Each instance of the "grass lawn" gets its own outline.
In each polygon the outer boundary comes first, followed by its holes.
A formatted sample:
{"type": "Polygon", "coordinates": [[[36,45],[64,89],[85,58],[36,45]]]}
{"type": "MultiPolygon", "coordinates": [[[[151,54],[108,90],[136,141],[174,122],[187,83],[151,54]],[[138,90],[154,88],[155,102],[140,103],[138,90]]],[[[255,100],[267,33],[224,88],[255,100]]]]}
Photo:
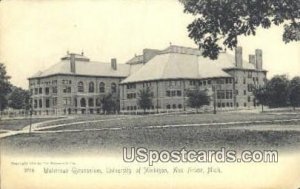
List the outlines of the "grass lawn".
{"type": "MultiPolygon", "coordinates": [[[[28,118],[24,118],[26,119],[16,119],[4,120],[0,120],[0,129],[9,130],[20,130],[26,126],[30,124],[30,119],[28,118]]],[[[58,119],[56,118],[33,118],[32,121],[32,123],[36,123],[49,120],[58,119]]]]}
{"type": "MultiPolygon", "coordinates": [[[[116,127],[128,128],[129,127],[138,127],[149,126],[166,125],[189,124],[214,123],[232,122],[241,121],[260,121],[264,120],[269,121],[276,120],[293,119],[300,118],[300,114],[286,114],[278,115],[261,113],[263,114],[251,113],[238,113],[220,113],[216,115],[212,114],[183,114],[161,115],[139,116],[135,116],[123,117],[125,116],[114,117],[120,119],[115,119],[110,117],[108,121],[90,122],[83,123],[77,124],[76,123],[72,124],[72,122],[65,126],[62,126],[54,128],[44,129],[47,130],[66,130],[79,129],[81,130],[88,129],[116,127]]],[[[94,120],[98,119],[95,117],[86,118],[87,121],[94,120]]],[[[54,123],[50,123],[50,125],[55,125],[54,123]]],[[[81,121],[84,121],[84,117],[83,117],[81,121]]],[[[48,124],[43,126],[49,126],[48,124]]]]}
{"type": "Polygon", "coordinates": [[[41,155],[61,154],[66,155],[83,154],[81,155],[92,154],[107,154],[105,153],[122,154],[122,147],[147,147],[151,149],[180,149],[184,147],[188,149],[219,149],[223,147],[230,149],[240,150],[245,149],[265,149],[288,150],[300,150],[300,131],[278,130],[274,131],[239,129],[232,128],[230,129],[219,126],[205,126],[201,127],[185,127],[165,128],[145,129],[147,128],[135,129],[112,130],[94,131],[68,132],[56,133],[41,133],[17,135],[1,139],[2,148],[4,153],[30,154],[41,155]]]}

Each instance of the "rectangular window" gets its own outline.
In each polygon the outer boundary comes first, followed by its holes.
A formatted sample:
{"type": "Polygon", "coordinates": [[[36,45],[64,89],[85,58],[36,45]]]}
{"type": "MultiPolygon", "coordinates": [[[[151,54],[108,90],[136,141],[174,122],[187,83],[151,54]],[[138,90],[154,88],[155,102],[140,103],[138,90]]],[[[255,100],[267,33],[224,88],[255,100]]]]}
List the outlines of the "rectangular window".
{"type": "Polygon", "coordinates": [[[63,98],[63,105],[71,105],[71,98],[70,97],[67,97],[63,98]]]}
{"type": "Polygon", "coordinates": [[[177,96],[182,96],[182,93],[179,89],[177,92],[177,96]]]}
{"type": "Polygon", "coordinates": [[[218,90],[217,93],[217,98],[220,99],[225,99],[225,91],[223,90],[218,90]]]}
{"type": "Polygon", "coordinates": [[[39,88],[39,94],[42,94],[42,88],[39,88]]]}
{"type": "Polygon", "coordinates": [[[71,87],[69,86],[64,86],[63,91],[63,93],[71,93],[71,87]]]}

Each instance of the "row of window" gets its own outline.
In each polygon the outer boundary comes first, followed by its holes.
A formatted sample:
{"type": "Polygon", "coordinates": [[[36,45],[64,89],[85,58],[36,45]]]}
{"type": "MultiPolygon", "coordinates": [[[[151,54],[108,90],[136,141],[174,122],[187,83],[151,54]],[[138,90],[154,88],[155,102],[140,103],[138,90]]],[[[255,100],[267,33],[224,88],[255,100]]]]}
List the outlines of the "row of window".
{"type": "Polygon", "coordinates": [[[40,84],[47,85],[52,85],[50,84],[55,85],[57,85],[57,80],[48,81],[44,81],[40,82],[39,78],[36,83],[34,81],[30,81],[30,86],[34,86],[35,84],[40,85],[40,84]]]}
{"type": "Polygon", "coordinates": [[[178,90],[167,90],[166,93],[167,98],[168,97],[181,96],[182,96],[182,91],[178,90]]]}
{"type": "Polygon", "coordinates": [[[232,99],[233,95],[233,94],[232,90],[218,90],[217,93],[217,99],[232,99]]]}
{"type": "MultiPolygon", "coordinates": [[[[84,92],[85,90],[84,83],[82,81],[78,82],[78,84],[77,89],[78,87],[78,92],[84,92]]],[[[92,93],[95,92],[95,87],[94,82],[90,82],[88,85],[88,92],[92,93]]],[[[104,82],[100,82],[99,85],[99,92],[101,93],[105,93],[105,84],[104,82]]],[[[112,93],[116,93],[117,91],[117,87],[116,83],[111,83],[111,91],[112,93]]]]}
{"type": "Polygon", "coordinates": [[[128,93],[127,95],[127,99],[132,99],[136,98],[136,93],[128,93]]]}

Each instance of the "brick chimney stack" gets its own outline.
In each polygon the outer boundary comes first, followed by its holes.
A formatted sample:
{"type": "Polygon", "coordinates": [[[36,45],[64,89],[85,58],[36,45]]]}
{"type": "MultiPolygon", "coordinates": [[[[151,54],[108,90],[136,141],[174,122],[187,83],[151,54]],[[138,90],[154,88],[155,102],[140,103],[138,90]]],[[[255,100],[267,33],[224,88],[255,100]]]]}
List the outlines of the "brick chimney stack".
{"type": "Polygon", "coordinates": [[[235,53],[235,63],[237,68],[242,68],[243,66],[242,47],[238,46],[237,48],[236,46],[235,53]]]}
{"type": "Polygon", "coordinates": [[[70,69],[71,73],[76,73],[76,67],[75,63],[76,65],[75,60],[75,54],[72,53],[68,55],[70,55],[70,69]]]}
{"type": "Polygon", "coordinates": [[[117,70],[117,62],[116,58],[112,58],[111,61],[111,67],[113,70],[117,70]]]}
{"type": "Polygon", "coordinates": [[[257,49],[255,50],[256,64],[256,69],[258,70],[262,70],[262,63],[263,65],[262,56],[262,50],[261,49],[257,49]]]}

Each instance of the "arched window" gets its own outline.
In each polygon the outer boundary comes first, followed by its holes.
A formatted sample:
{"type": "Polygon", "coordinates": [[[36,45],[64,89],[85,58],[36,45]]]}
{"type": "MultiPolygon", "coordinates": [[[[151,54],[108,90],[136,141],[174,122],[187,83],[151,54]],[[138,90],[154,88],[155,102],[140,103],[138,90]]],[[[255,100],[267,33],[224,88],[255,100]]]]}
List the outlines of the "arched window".
{"type": "Polygon", "coordinates": [[[115,83],[112,83],[111,86],[111,91],[112,93],[116,93],[117,92],[117,88],[115,83]]]}
{"type": "Polygon", "coordinates": [[[105,85],[102,81],[99,85],[99,89],[100,93],[104,93],[105,91],[105,85]]]}
{"type": "Polygon", "coordinates": [[[93,107],[94,105],[94,99],[93,98],[89,98],[88,101],[88,105],[89,107],[93,107]]]}
{"type": "Polygon", "coordinates": [[[89,85],[89,92],[92,93],[94,92],[94,82],[90,82],[89,85]]]}
{"type": "Polygon", "coordinates": [[[86,107],[86,100],[83,98],[81,98],[80,103],[81,108],[82,107],[86,107]]]}
{"type": "Polygon", "coordinates": [[[82,81],[78,82],[78,92],[84,92],[84,85],[82,81]]]}
{"type": "Polygon", "coordinates": [[[96,106],[101,106],[101,100],[102,99],[98,98],[96,100],[96,106]]]}

